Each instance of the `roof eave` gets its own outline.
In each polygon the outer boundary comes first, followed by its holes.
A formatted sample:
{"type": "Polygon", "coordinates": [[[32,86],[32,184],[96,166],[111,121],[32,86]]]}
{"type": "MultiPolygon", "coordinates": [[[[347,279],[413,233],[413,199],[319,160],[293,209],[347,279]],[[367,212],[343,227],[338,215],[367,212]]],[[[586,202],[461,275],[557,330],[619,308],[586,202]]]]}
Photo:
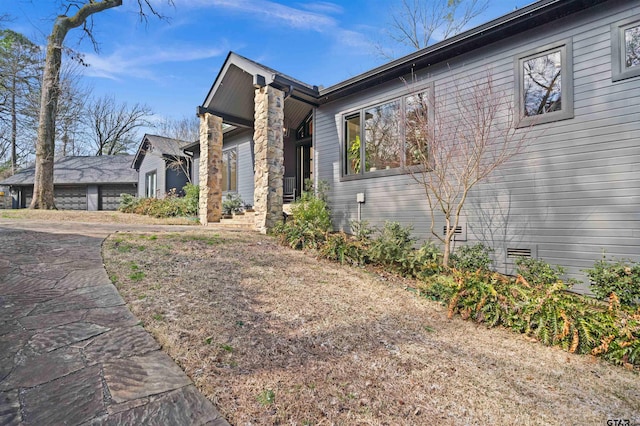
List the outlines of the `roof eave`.
{"type": "Polygon", "coordinates": [[[438,43],[410,54],[345,81],[319,91],[319,103],[325,103],[349,95],[377,84],[408,75],[413,70],[436,64],[494,42],[514,35],[532,28],[543,23],[547,23],[592,6],[608,1],[609,0],[541,0],[438,43]]]}

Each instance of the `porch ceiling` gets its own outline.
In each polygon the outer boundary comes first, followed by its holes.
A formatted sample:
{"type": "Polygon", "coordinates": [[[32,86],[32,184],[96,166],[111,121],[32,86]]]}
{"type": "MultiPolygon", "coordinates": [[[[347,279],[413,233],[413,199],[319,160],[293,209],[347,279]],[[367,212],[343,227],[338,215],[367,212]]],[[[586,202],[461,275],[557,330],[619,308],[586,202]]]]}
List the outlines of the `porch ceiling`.
{"type": "Polygon", "coordinates": [[[293,96],[286,97],[284,106],[285,122],[291,129],[295,129],[310,112],[315,99],[311,96],[317,89],[306,85],[302,83],[234,53],[230,53],[203,104],[205,108],[219,113],[228,124],[244,126],[254,122],[254,76],[259,75],[265,77],[266,84],[270,84],[293,93],[293,96]]]}

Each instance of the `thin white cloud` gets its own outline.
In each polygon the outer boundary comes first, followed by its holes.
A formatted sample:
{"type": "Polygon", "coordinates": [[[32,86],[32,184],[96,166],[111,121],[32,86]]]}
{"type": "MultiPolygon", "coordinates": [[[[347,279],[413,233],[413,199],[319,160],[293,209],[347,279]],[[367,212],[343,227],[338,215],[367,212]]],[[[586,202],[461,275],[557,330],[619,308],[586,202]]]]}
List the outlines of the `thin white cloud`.
{"type": "Polygon", "coordinates": [[[312,11],[317,13],[336,14],[340,14],[344,13],[344,8],[340,5],[333,3],[321,1],[320,2],[306,3],[300,3],[299,6],[304,9],[312,11]]]}
{"type": "Polygon", "coordinates": [[[93,53],[86,53],[84,59],[89,65],[84,71],[85,76],[105,78],[116,80],[127,77],[141,78],[155,80],[162,80],[162,76],[158,74],[156,67],[168,63],[192,61],[211,58],[226,54],[227,48],[190,48],[183,46],[171,48],[164,46],[160,48],[145,49],[139,48],[121,48],[108,55],[100,55],[93,53]]]}
{"type": "Polygon", "coordinates": [[[231,11],[235,11],[251,15],[252,19],[258,19],[268,22],[273,22],[274,18],[277,25],[285,25],[293,28],[304,29],[309,29],[317,31],[322,31],[327,27],[335,27],[337,24],[333,18],[323,13],[298,9],[275,2],[267,0],[175,0],[176,8],[207,8],[216,7],[231,11]]]}
{"type": "Polygon", "coordinates": [[[371,51],[371,43],[367,36],[355,30],[342,28],[339,21],[331,15],[340,15],[344,13],[344,7],[331,2],[321,1],[306,3],[298,3],[299,8],[288,6],[269,0],[175,0],[177,7],[208,8],[214,7],[246,14],[249,18],[269,23],[275,22],[279,25],[285,25],[295,29],[308,30],[328,35],[333,38],[338,45],[353,48],[359,48],[365,55],[371,51]]]}

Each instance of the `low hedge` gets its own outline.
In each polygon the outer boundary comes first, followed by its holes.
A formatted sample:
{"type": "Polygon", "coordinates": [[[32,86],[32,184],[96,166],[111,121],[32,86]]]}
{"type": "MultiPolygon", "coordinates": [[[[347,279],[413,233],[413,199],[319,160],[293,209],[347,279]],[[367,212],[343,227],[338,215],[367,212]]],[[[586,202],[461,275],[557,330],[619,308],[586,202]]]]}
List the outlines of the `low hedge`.
{"type": "Polygon", "coordinates": [[[151,216],[157,218],[178,217],[197,216],[198,210],[199,187],[188,183],[183,189],[184,196],[179,196],[174,190],[161,199],[155,198],[138,198],[128,194],[121,194],[120,200],[119,211],[126,213],[132,213],[151,216]]]}

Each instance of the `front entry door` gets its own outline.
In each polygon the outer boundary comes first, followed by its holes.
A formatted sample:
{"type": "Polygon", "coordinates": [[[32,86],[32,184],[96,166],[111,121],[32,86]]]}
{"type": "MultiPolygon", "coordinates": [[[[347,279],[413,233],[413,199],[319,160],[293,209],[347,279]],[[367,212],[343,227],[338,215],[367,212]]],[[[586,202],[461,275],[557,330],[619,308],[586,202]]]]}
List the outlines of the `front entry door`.
{"type": "Polygon", "coordinates": [[[311,140],[306,141],[301,141],[297,146],[297,155],[296,153],[297,160],[296,183],[296,196],[299,196],[305,189],[305,180],[313,178],[313,153],[311,140]]]}

